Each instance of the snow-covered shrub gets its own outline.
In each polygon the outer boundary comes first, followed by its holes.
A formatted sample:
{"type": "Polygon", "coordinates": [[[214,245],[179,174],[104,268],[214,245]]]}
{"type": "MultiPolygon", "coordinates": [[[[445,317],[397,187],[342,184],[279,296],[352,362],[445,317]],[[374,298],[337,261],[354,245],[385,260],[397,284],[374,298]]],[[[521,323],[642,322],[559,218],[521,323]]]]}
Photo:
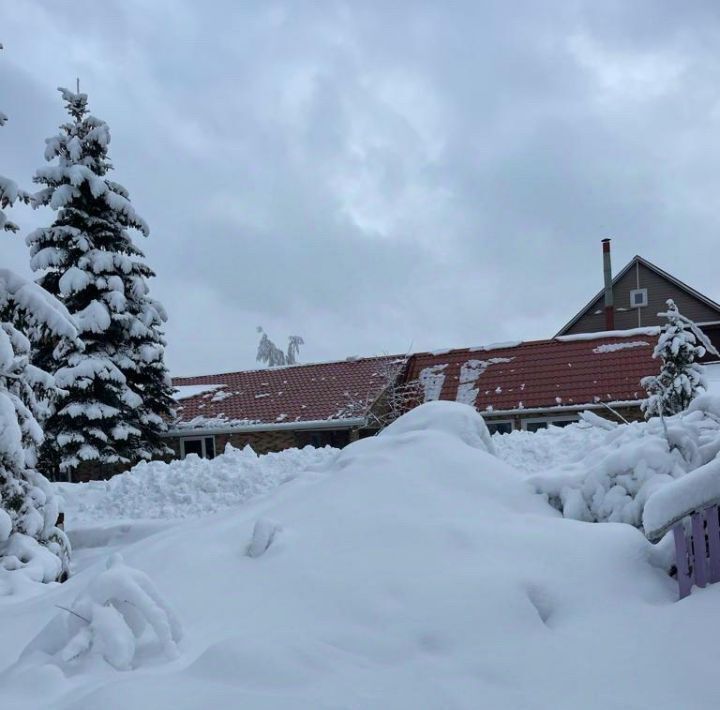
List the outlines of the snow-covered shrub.
{"type": "Polygon", "coordinates": [[[97,576],[75,600],[70,608],[48,625],[24,652],[23,657],[38,652],[46,654],[62,665],[75,666],[87,658],[101,658],[117,670],[128,670],[138,666],[140,661],[161,653],[171,659],[178,655],[177,644],[182,636],[182,629],[177,617],[146,574],[125,564],[121,556],[115,553],[108,561],[107,568],[97,576]]]}
{"type": "Polygon", "coordinates": [[[57,348],[74,341],[76,331],[69,315],[63,306],[42,289],[7,270],[0,269],[0,593],[13,589],[15,582],[9,577],[19,573],[37,582],[49,582],[62,579],[68,574],[69,545],[64,533],[55,526],[58,516],[58,501],[45,477],[36,471],[37,449],[43,441],[43,432],[38,420],[43,401],[55,394],[55,382],[49,374],[30,364],[30,342],[21,329],[33,328],[58,342],[57,348]]]}
{"type": "Polygon", "coordinates": [[[706,389],[702,366],[695,362],[705,354],[706,348],[698,343],[698,334],[704,340],[693,322],[680,314],[674,302],[670,298],[667,302],[667,311],[657,315],[666,319],[652,356],[661,361],[661,372],[657,375],[644,377],[640,382],[649,395],[641,405],[647,417],[673,415],[685,410],[694,397],[706,389]]]}
{"type": "MultiPolygon", "coordinates": [[[[694,401],[691,410],[663,420],[657,417],[645,422],[635,422],[597,430],[591,436],[584,432],[591,425],[586,421],[566,427],[562,433],[566,445],[572,446],[572,436],[581,455],[576,460],[548,472],[535,474],[529,478],[538,491],[547,495],[549,502],[567,517],[590,522],[622,522],[641,527],[644,507],[650,496],[661,487],[714,459],[720,450],[720,420],[712,411],[720,408],[720,399],[705,395],[694,401]]],[[[540,439],[556,436],[551,432],[539,432],[534,435],[540,439]]]]}

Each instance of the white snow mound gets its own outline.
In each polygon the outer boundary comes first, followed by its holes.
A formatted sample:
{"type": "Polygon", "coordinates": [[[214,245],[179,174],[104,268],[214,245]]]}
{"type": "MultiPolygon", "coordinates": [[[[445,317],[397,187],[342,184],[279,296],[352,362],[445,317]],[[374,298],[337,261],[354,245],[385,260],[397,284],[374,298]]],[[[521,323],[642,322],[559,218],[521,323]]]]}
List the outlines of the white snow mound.
{"type": "Polygon", "coordinates": [[[438,400],[426,403],[410,411],[392,423],[378,435],[382,437],[395,437],[415,432],[420,432],[424,435],[428,432],[442,432],[458,439],[465,444],[485,451],[491,454],[495,453],[492,438],[483,419],[474,408],[468,405],[454,402],[438,400]]]}
{"type": "Polygon", "coordinates": [[[57,484],[65,501],[65,510],[69,524],[73,527],[91,520],[178,518],[202,515],[237,506],[259,495],[265,494],[309,469],[325,465],[337,458],[338,450],[330,447],[293,449],[258,456],[248,445],[242,451],[228,445],[223,454],[211,459],[202,459],[193,454],[184,459],[168,462],[142,462],[126,473],[117,475],[107,481],[75,484],[57,484]]]}

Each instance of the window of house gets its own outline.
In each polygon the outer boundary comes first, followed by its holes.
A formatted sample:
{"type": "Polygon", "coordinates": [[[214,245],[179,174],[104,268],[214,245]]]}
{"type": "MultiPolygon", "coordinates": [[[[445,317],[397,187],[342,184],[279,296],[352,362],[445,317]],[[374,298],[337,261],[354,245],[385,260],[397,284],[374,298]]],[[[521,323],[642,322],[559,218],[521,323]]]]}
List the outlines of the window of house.
{"type": "Polygon", "coordinates": [[[181,439],[181,449],[182,459],[193,453],[201,458],[213,459],[215,456],[215,446],[214,437],[194,437],[181,439]]]}
{"type": "Polygon", "coordinates": [[[535,432],[541,429],[545,429],[550,425],[558,427],[564,427],[570,424],[578,421],[578,417],[568,416],[563,417],[549,417],[523,420],[522,424],[522,428],[527,431],[531,432],[535,432]]]}
{"type": "Polygon", "coordinates": [[[512,421],[509,420],[505,421],[490,421],[486,422],[490,434],[506,434],[512,432],[513,428],[512,421]]]}
{"type": "Polygon", "coordinates": [[[648,289],[635,289],[630,291],[630,299],[631,307],[635,308],[644,307],[648,306],[648,289]]]}

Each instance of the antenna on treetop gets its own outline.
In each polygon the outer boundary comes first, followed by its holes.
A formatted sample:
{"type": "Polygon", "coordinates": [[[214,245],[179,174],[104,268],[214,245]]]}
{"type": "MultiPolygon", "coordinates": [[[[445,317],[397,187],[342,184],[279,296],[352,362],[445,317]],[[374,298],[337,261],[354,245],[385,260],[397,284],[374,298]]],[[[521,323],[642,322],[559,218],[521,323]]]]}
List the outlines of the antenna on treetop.
{"type": "Polygon", "coordinates": [[[80,81],[78,76],[76,79],[76,93],[79,94],[80,92],[80,81]]]}

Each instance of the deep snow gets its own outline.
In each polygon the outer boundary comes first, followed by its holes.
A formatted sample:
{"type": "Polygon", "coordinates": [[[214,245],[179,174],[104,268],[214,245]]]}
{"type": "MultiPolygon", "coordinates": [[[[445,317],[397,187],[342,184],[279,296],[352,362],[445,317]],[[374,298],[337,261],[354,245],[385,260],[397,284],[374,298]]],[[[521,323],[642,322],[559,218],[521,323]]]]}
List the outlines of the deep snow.
{"type": "Polygon", "coordinates": [[[259,456],[248,446],[241,450],[228,445],[223,453],[212,460],[202,459],[193,454],[182,460],[174,460],[167,464],[159,461],[139,464],[126,473],[115,476],[109,480],[77,484],[55,484],[63,499],[66,519],[70,528],[91,520],[128,519],[169,519],[196,516],[234,507],[254,497],[267,493],[311,468],[329,463],[337,457],[339,451],[330,447],[320,448],[307,447],[259,456]]]}
{"type": "MultiPolygon", "coordinates": [[[[466,708],[649,709],[716,707],[714,677],[720,586],[697,591],[677,604],[675,583],[654,563],[661,557],[636,528],[621,524],[588,524],[560,517],[525,480],[525,475],[489,453],[483,420],[467,405],[434,401],[414,410],[374,438],[362,440],[342,450],[336,459],[236,508],[193,519],[153,523],[128,521],[125,539],[94,550],[76,546],[77,575],[31,599],[0,599],[0,707],[78,710],[241,708],[373,708],[414,709],[466,708]],[[131,671],[118,671],[103,662],[71,672],[38,651],[14,660],[47,623],[64,612],[104,569],[109,552],[121,547],[127,564],[149,575],[182,621],[184,632],[177,659],[154,658],[131,671]]],[[[93,543],[91,522],[83,535],[87,544],[93,543]]]]}

